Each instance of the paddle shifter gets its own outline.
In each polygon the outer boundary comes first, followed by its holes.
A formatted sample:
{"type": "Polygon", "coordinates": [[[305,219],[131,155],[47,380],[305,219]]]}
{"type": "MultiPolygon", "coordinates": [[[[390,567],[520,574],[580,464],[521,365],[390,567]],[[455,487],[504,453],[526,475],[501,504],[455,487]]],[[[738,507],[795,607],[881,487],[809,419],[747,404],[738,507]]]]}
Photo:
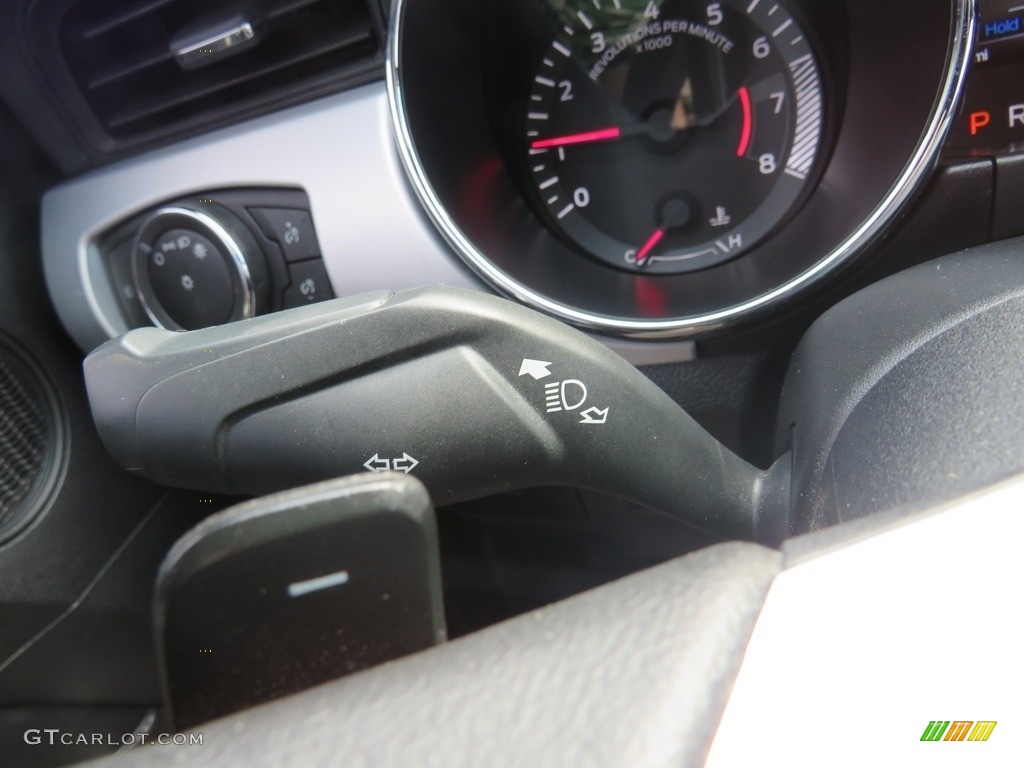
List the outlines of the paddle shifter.
{"type": "Polygon", "coordinates": [[[398,471],[416,476],[427,486],[437,506],[523,487],[566,485],[608,492],[730,538],[758,538],[766,508],[789,497],[766,490],[780,485],[724,448],[643,375],[603,345],[561,323],[502,299],[452,288],[427,288],[338,300],[184,334],[153,328],[138,329],[97,349],[84,363],[94,420],[109,451],[126,469],[164,484],[216,492],[257,495],[358,472],[398,471]]]}

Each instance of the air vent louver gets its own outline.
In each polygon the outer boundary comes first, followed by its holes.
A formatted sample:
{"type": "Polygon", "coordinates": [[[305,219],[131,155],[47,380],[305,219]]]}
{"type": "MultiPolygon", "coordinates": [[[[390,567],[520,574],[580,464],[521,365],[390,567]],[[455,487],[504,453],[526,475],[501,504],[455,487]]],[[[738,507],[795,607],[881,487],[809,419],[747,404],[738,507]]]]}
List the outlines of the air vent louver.
{"type": "Polygon", "coordinates": [[[60,43],[63,56],[83,96],[104,129],[116,140],[153,139],[281,107],[380,77],[383,33],[380,17],[369,4],[378,0],[273,0],[237,5],[198,0],[137,0],[131,3],[111,3],[107,0],[79,0],[70,6],[60,22],[60,43]],[[257,43],[196,69],[186,69],[176,60],[173,42],[185,30],[216,29],[220,19],[243,16],[257,32],[257,43]]]}

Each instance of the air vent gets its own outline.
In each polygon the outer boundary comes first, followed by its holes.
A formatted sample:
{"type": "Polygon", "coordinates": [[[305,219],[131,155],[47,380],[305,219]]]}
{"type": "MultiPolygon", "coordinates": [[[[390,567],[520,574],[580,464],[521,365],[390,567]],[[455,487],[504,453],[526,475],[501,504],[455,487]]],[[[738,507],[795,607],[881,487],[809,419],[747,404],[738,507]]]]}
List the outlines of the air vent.
{"type": "Polygon", "coordinates": [[[112,3],[107,0],[80,0],[71,4],[60,22],[61,53],[84,99],[108,134],[119,141],[160,138],[282,107],[381,77],[383,27],[377,0],[270,0],[232,4],[198,0],[140,0],[112,3]]]}

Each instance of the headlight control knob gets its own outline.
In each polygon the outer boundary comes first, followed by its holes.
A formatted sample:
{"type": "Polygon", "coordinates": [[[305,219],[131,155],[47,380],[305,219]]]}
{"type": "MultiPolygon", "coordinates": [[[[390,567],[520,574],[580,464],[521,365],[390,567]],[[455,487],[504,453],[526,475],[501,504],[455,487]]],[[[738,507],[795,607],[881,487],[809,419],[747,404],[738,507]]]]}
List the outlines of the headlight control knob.
{"type": "Polygon", "coordinates": [[[141,303],[154,325],[171,330],[194,330],[252,317],[268,308],[270,293],[268,271],[265,258],[254,237],[235,215],[216,205],[193,206],[185,203],[160,208],[144,223],[136,240],[133,255],[133,277],[141,303]]]}

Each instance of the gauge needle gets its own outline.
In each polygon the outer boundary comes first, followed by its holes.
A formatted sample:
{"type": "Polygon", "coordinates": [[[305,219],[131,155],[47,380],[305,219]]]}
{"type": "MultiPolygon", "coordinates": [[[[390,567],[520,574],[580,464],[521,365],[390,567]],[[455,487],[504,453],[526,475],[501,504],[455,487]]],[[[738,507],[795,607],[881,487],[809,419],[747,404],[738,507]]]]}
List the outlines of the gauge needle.
{"type": "Polygon", "coordinates": [[[662,239],[665,233],[664,228],[659,228],[653,233],[639,250],[636,255],[636,261],[637,265],[641,265],[645,263],[650,253],[662,239]]]}
{"type": "Polygon", "coordinates": [[[535,140],[530,145],[531,149],[543,149],[591,143],[611,141],[631,136],[648,135],[664,129],[644,122],[624,127],[614,126],[595,130],[535,140]]]}
{"type": "Polygon", "coordinates": [[[618,139],[623,133],[617,126],[603,129],[538,140],[531,143],[531,148],[538,149],[550,148],[618,139]]]}

